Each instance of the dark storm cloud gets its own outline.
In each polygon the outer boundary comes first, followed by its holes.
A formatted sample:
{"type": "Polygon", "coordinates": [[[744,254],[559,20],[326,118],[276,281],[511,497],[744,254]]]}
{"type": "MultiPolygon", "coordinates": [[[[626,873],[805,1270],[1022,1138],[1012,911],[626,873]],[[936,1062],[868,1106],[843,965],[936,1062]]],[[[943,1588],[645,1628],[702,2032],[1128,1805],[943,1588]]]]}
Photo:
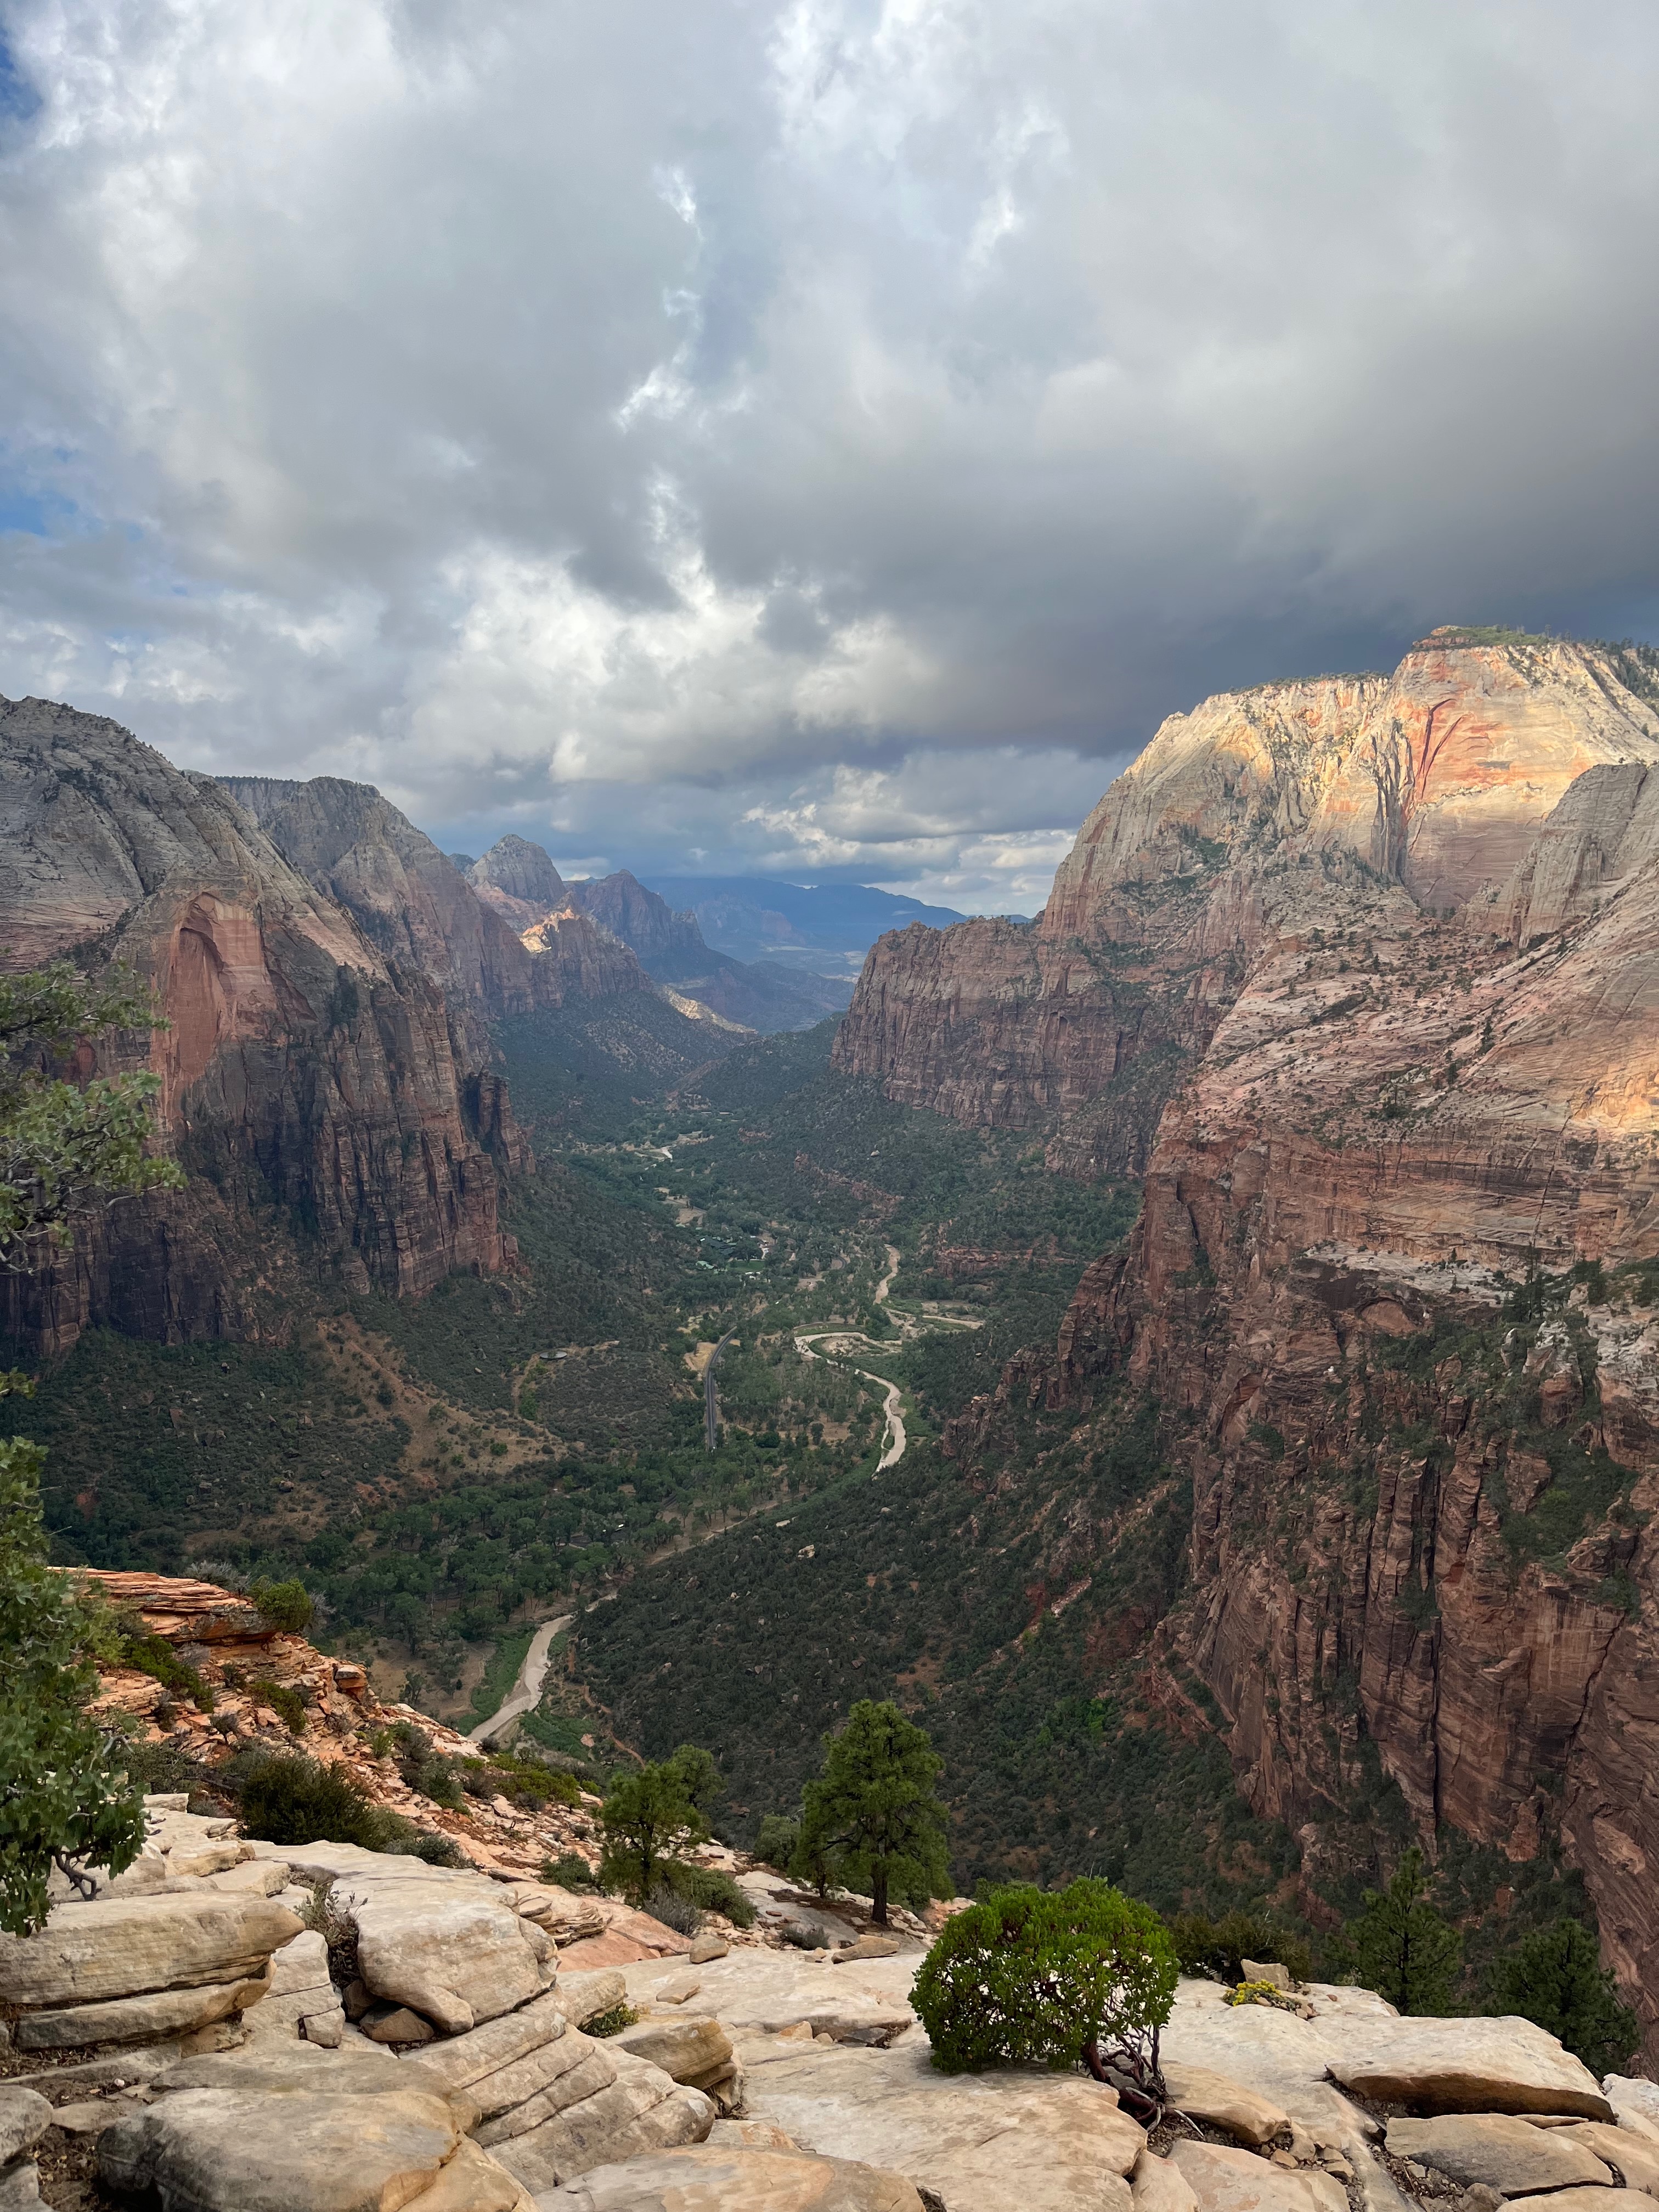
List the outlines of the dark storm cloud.
{"type": "Polygon", "coordinates": [[[1636,4],[1583,11],[1523,0],[820,0],[550,9],[536,5],[15,3],[3,112],[0,685],[100,708],[191,763],[368,775],[435,829],[517,825],[567,853],[649,864],[859,872],[976,904],[1034,906],[1068,829],[1161,714],[1225,684],[1391,659],[1416,631],[1446,618],[1646,630],[1659,563],[1654,112],[1659,21],[1636,4]]]}

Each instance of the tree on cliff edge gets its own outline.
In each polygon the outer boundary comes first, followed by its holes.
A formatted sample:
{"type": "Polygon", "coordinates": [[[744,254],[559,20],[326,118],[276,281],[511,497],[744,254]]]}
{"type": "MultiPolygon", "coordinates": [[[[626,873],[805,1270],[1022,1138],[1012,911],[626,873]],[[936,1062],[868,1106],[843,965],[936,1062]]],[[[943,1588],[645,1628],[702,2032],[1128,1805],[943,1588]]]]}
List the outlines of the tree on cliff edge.
{"type": "MultiPolygon", "coordinates": [[[[38,1480],[45,1453],[27,1438],[0,1440],[0,1929],[21,1936],[40,1927],[48,1910],[47,1878],[55,1865],[78,1880],[88,1864],[118,1871],[135,1857],[143,1838],[142,1797],[113,1760],[118,1746],[85,1711],[96,1683],[95,1660],[111,1638],[105,1608],[49,1568],[38,1480]]],[[[147,1073],[75,1081],[72,1057],[85,1042],[113,1030],[150,1030],[156,1023],[147,994],[118,975],[112,987],[90,988],[62,962],[45,970],[0,978],[0,1270],[27,1273],[72,1238],[74,1218],[117,1198],[181,1183],[179,1170],[149,1150],[156,1079],[147,1073]]],[[[30,1380],[18,1373],[0,1375],[0,1395],[32,1392],[30,1380]]]]}
{"type": "Polygon", "coordinates": [[[892,1702],[866,1700],[854,1704],[843,1731],[826,1739],[824,1769],[804,1790],[798,1854],[817,1854],[847,1885],[861,1889],[868,1882],[875,1925],[887,1926],[890,1893],[917,1901],[950,1893],[950,1875],[945,1843],[947,1810],[933,1792],[942,1765],[925,1731],[905,1717],[892,1702]]]}

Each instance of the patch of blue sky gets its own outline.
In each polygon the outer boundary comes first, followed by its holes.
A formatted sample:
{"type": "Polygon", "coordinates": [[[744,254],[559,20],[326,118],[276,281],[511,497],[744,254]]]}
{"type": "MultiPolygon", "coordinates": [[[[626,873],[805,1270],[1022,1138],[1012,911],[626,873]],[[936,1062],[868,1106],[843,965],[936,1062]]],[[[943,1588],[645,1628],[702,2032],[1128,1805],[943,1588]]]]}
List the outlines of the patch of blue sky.
{"type": "Polygon", "coordinates": [[[3,22],[0,21],[0,128],[8,124],[27,121],[41,106],[40,95],[15,62],[3,22]]]}

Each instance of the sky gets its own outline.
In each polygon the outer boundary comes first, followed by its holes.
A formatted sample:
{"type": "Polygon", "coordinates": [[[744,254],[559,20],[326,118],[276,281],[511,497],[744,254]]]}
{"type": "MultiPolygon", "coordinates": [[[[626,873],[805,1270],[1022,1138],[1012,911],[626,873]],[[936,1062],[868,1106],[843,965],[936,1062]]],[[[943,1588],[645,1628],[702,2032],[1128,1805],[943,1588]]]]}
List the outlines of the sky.
{"type": "Polygon", "coordinates": [[[1221,689],[1334,669],[1385,666],[1436,623],[1502,622],[1583,635],[1659,635],[1659,12],[1642,0],[0,0],[0,688],[109,714],[186,767],[373,781],[448,847],[477,852],[507,828],[544,842],[567,872],[755,872],[874,883],[967,909],[1035,912],[1082,816],[1164,716],[1221,689]]]}

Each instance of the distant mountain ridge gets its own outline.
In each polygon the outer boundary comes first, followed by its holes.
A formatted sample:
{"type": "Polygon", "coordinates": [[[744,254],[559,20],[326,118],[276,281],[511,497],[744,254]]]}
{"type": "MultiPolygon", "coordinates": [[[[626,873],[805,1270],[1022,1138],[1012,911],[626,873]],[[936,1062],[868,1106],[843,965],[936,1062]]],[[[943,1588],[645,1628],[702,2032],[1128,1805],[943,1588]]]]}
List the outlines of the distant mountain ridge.
{"type": "Polygon", "coordinates": [[[684,1013],[765,1033],[811,1027],[828,1015],[843,1012],[851,999],[851,977],[826,978],[765,960],[747,963],[708,946],[694,913],[676,910],[625,868],[601,878],[564,881],[543,847],[510,834],[475,860],[464,854],[450,856],[456,866],[466,860],[465,877],[484,904],[532,951],[540,951],[550,933],[574,921],[633,955],[649,980],[664,988],[684,1013]]]}
{"type": "Polygon", "coordinates": [[[670,904],[692,912],[711,948],[745,960],[773,958],[810,968],[816,955],[839,955],[860,958],[881,934],[918,921],[940,929],[967,918],[956,911],[865,885],[805,885],[759,876],[653,876],[653,885],[670,904]]]}

